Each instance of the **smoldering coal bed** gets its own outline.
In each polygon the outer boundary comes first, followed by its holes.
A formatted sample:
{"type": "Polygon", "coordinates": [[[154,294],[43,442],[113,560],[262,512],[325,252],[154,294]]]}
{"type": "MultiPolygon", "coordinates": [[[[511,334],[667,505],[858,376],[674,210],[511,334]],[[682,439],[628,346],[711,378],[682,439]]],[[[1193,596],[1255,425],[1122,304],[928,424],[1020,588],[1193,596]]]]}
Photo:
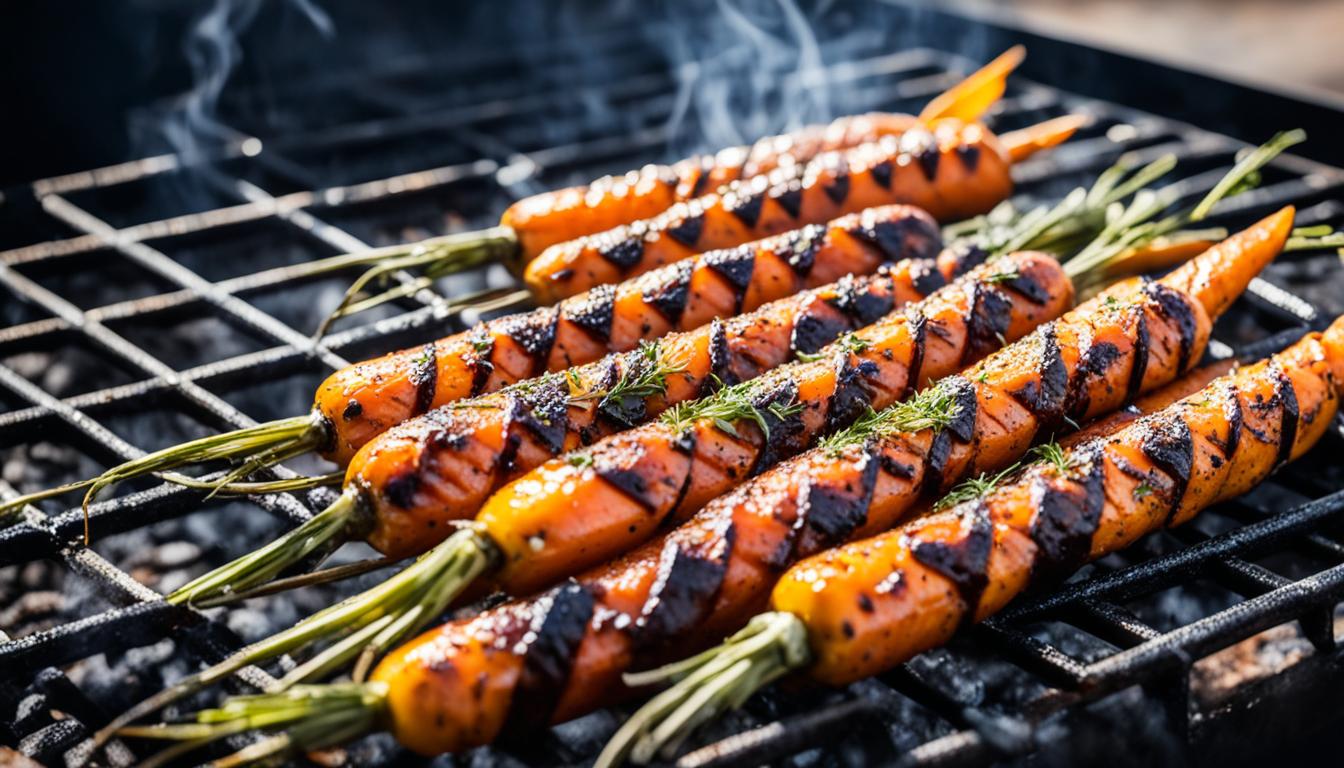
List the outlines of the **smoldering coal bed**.
{"type": "MultiPolygon", "coordinates": [[[[919,20],[887,8],[860,25],[857,8],[839,2],[803,57],[745,49],[694,65],[666,57],[669,39],[697,49],[696,29],[644,31],[665,44],[652,47],[606,28],[616,17],[536,45],[522,62],[511,49],[408,57],[268,88],[224,93],[207,142],[94,172],[46,179],[7,193],[0,211],[0,364],[0,493],[24,492],[87,476],[122,458],[225,428],[302,412],[315,386],[334,365],[446,332],[472,320],[440,312],[441,298],[508,282],[503,270],[457,276],[381,311],[343,323],[320,349],[305,341],[352,275],[317,271],[313,260],[345,251],[482,226],[516,196],[779,129],[775,113],[813,120],[873,109],[910,111],[972,67],[971,60],[914,44],[894,49],[883,30],[902,29],[912,43],[958,45],[970,29],[986,52],[1016,41],[1002,30],[933,14],[919,20]]],[[[686,765],[976,764],[1245,763],[1262,753],[1307,755],[1338,710],[1337,602],[1344,596],[1344,480],[1337,429],[1320,448],[1252,494],[1090,567],[1063,588],[1031,596],[1000,617],[889,674],[833,692],[778,685],[705,731],[680,762],[686,765]]],[[[67,502],[44,502],[20,525],[0,532],[0,739],[17,753],[54,766],[110,716],[200,666],[380,577],[204,612],[167,607],[154,597],[266,540],[330,501],[330,493],[200,503],[200,494],[147,481],[92,509],[93,546],[82,548],[83,516],[67,502]]],[[[1040,75],[1018,78],[992,120],[1001,131],[1074,110],[1095,119],[1070,145],[1018,169],[1021,200],[1055,199],[1127,153],[1141,159],[1175,151],[1188,175],[1225,167],[1242,143],[1171,118],[1068,92],[1040,75]]],[[[1216,329],[1218,354],[1267,349],[1344,311],[1344,281],[1335,256],[1319,254],[1280,260],[1216,329]]],[[[1344,170],[1294,155],[1270,166],[1262,189],[1220,210],[1220,222],[1234,227],[1290,200],[1301,206],[1301,223],[1344,223],[1344,170]]],[[[557,765],[589,761],[628,710],[616,709],[440,764],[557,765]]],[[[1054,62],[1035,71],[1066,79],[1067,64],[1085,56],[1101,82],[1127,78],[1126,62],[1070,44],[1032,39],[1032,55],[1054,62]]],[[[417,761],[376,736],[331,756],[359,765],[417,761]]],[[[1225,86],[1224,98],[1245,114],[1273,98],[1225,86]]],[[[1169,82],[1208,94],[1209,81],[1168,71],[1169,82]]],[[[1303,111],[1282,120],[1337,121],[1340,115],[1303,111]]],[[[136,755],[120,744],[106,760],[128,765],[136,755]]],[[[231,686],[244,691],[262,678],[252,669],[231,686]]],[[[369,550],[349,546],[338,561],[368,557],[369,550]]],[[[1170,101],[1149,110],[1179,112],[1170,101]]]]}

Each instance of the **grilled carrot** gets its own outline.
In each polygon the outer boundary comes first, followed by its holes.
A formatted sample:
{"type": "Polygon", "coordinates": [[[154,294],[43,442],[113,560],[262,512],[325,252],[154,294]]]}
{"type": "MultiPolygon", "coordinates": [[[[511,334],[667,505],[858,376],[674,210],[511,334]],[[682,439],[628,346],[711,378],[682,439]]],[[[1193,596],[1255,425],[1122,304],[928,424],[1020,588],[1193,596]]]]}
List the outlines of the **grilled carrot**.
{"type": "Polygon", "coordinates": [[[550,246],[652,217],[677,203],[691,200],[733,182],[768,174],[782,166],[805,164],[821,153],[850,148],[889,136],[898,136],[917,125],[945,118],[976,121],[1004,94],[1007,75],[1024,59],[1024,50],[1018,45],[929,103],[919,116],[875,113],[840,118],[824,126],[811,126],[783,135],[764,138],[749,147],[733,147],[711,155],[693,157],[671,165],[650,165],[620,177],[604,177],[586,185],[535,195],[513,204],[504,214],[500,223],[515,230],[525,264],[550,246]]]}
{"type": "MultiPolygon", "coordinates": [[[[1206,507],[1251,489],[1278,466],[1314,446],[1335,415],[1344,374],[1344,321],[1342,317],[1324,334],[1312,334],[1284,352],[1214,380],[1199,391],[1108,434],[1042,452],[1044,458],[946,510],[911,521],[891,531],[806,557],[788,569],[771,591],[767,608],[719,647],[657,671],[625,677],[630,686],[669,678],[680,681],[632,716],[596,763],[607,768],[630,756],[641,763],[675,748],[693,729],[785,673],[801,672],[821,684],[842,685],[879,673],[947,641],[958,628],[993,615],[1031,583],[1058,579],[1086,562],[1126,547],[1146,533],[1185,522],[1206,507]]],[[[850,486],[859,489],[839,496],[853,507],[867,505],[870,514],[883,506],[883,478],[865,482],[851,470],[850,486]]],[[[840,479],[822,476],[806,487],[835,489],[840,479]]],[[[715,608],[732,604],[726,579],[715,608]]],[[[385,686],[392,703],[403,684],[385,686]]]]}
{"type": "MultiPolygon", "coordinates": [[[[500,734],[573,717],[621,693],[620,674],[634,665],[704,641],[758,607],[780,567],[847,536],[869,533],[895,522],[923,492],[941,488],[977,466],[1001,465],[1026,449],[1036,431],[1071,414],[1097,414],[1138,392],[1167,383],[1200,354],[1212,320],[1204,307],[1223,308],[1227,291],[1239,291],[1282,246],[1291,227],[1292,209],[1286,209],[1220,245],[1157,283],[1130,281],[1114,288],[1015,345],[896,408],[864,419],[827,445],[753,480],[748,487],[712,504],[689,523],[617,562],[534,598],[500,606],[474,618],[452,622],[402,647],[379,665],[369,683],[355,686],[294,688],[282,700],[309,702],[313,708],[275,726],[310,720],[319,709],[331,717],[348,718],[352,730],[388,726],[405,745],[425,753],[451,751],[492,740],[500,734]],[[1234,281],[1209,273],[1211,263],[1236,274],[1234,281]]],[[[168,728],[132,729],[133,734],[201,738],[202,732],[168,728]]],[[[239,701],[224,719],[235,718],[252,705],[239,701]]],[[[303,746],[332,743],[316,737],[303,746]]]]}
{"type": "Polygon", "coordinates": [[[1061,123],[999,140],[983,126],[949,119],[846,150],[823,153],[804,165],[781,168],[771,174],[737,182],[676,205],[658,216],[550,247],[528,263],[524,277],[530,291],[544,303],[687,258],[697,252],[726,247],[868,207],[896,203],[918,204],[943,222],[986,212],[1012,192],[1010,150],[1023,146],[1049,145],[1064,140],[1078,127],[1076,122],[1061,123]]]}

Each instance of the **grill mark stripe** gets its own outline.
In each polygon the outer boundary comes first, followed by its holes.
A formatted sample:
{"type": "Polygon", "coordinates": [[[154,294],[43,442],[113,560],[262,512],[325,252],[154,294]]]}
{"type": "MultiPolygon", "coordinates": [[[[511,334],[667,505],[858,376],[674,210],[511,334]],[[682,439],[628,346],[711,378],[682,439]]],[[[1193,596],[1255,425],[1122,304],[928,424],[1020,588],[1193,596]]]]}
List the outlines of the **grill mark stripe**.
{"type": "Polygon", "coordinates": [[[978,166],[978,162],[980,158],[980,147],[971,144],[961,143],[956,147],[956,153],[958,157],[969,172],[974,173],[978,166]]]}
{"type": "Polygon", "coordinates": [[[1280,442],[1277,454],[1276,466],[1282,466],[1290,460],[1297,433],[1298,421],[1300,415],[1298,400],[1291,379],[1276,360],[1274,364],[1277,377],[1275,396],[1282,410],[1280,432],[1280,442]]]}
{"type": "Polygon", "coordinates": [[[764,420],[767,434],[761,449],[757,454],[747,476],[755,476],[773,466],[785,457],[794,455],[806,449],[807,445],[803,437],[803,425],[801,411],[781,419],[770,410],[770,405],[786,406],[798,402],[798,385],[790,378],[785,378],[777,385],[754,399],[753,405],[764,420]]]}
{"type": "Polygon", "coordinates": [[[971,309],[967,316],[967,340],[962,353],[963,366],[1001,347],[1011,319],[1012,304],[1010,300],[994,287],[977,281],[967,286],[971,301],[971,309]]]}
{"type": "Polygon", "coordinates": [[[561,303],[561,314],[565,319],[581,328],[593,338],[604,343],[609,340],[614,316],[614,307],[616,296],[615,285],[607,284],[595,287],[586,293],[561,303]]]}
{"type": "Polygon", "coordinates": [[[833,179],[828,183],[822,185],[823,193],[836,205],[843,205],[849,195],[851,184],[849,169],[843,161],[831,169],[833,179]]]}
{"type": "Polygon", "coordinates": [[[962,619],[963,626],[972,621],[988,581],[987,566],[993,542],[992,525],[988,509],[982,499],[966,507],[961,512],[963,531],[963,538],[957,542],[913,540],[910,550],[912,556],[953,583],[966,606],[962,619]]]}
{"type": "Polygon", "coordinates": [[[907,315],[912,341],[912,351],[907,370],[907,382],[900,400],[906,400],[914,395],[921,379],[927,340],[928,319],[922,310],[914,308],[907,315]]]}
{"type": "Polygon", "coordinates": [[[558,307],[540,309],[514,318],[503,324],[502,332],[521,347],[528,354],[532,361],[532,371],[529,378],[545,370],[546,362],[555,341],[560,312],[558,307]]]}
{"type": "Polygon", "coordinates": [[[628,271],[642,259],[645,247],[645,242],[643,234],[623,229],[613,237],[600,239],[596,246],[596,250],[601,257],[623,272],[628,271]]]}
{"type": "Polygon", "coordinates": [[[1137,315],[1135,340],[1133,350],[1133,364],[1127,386],[1125,404],[1130,403],[1140,394],[1147,369],[1151,340],[1147,325],[1146,312],[1140,307],[1137,315]]]}
{"type": "Polygon", "coordinates": [[[715,527],[703,541],[684,541],[694,534],[703,532],[701,528],[684,528],[671,535],[660,554],[658,574],[638,617],[626,630],[640,654],[655,651],[667,641],[681,636],[702,620],[711,608],[723,582],[736,540],[736,528],[730,515],[713,522],[715,527]]]}
{"type": "Polygon", "coordinates": [[[646,288],[640,296],[645,304],[653,307],[670,324],[676,326],[683,315],[689,299],[689,287],[692,276],[693,260],[682,260],[666,268],[666,279],[659,285],[646,288]]]}
{"type": "Polygon", "coordinates": [[[756,255],[754,247],[741,247],[736,249],[708,253],[703,256],[703,263],[727,282],[733,291],[735,313],[741,311],[746,292],[750,285],[754,271],[756,255]]]}
{"type": "Polygon", "coordinates": [[[1243,430],[1244,417],[1238,388],[1234,385],[1229,385],[1227,389],[1228,397],[1224,404],[1224,412],[1229,425],[1229,432],[1227,442],[1224,451],[1227,459],[1231,460],[1237,451],[1240,444],[1241,434],[1243,430]]]}
{"type": "Polygon", "coordinates": [[[797,495],[797,519],[791,532],[789,545],[790,563],[837,545],[847,540],[855,530],[866,524],[880,464],[874,457],[872,443],[863,447],[864,453],[856,485],[852,486],[847,480],[844,488],[833,488],[829,482],[813,476],[806,477],[797,495]]]}
{"type": "Polygon", "coordinates": [[[481,395],[484,391],[490,376],[494,370],[494,366],[491,361],[495,348],[495,339],[491,336],[483,334],[473,338],[471,342],[473,346],[472,356],[468,363],[472,373],[471,393],[473,397],[481,395]]]}
{"type": "Polygon", "coordinates": [[[785,247],[781,249],[780,254],[798,277],[806,277],[811,271],[815,263],[815,256],[826,236],[825,227],[818,225],[809,225],[795,231],[785,247]]]}
{"type": "Polygon", "coordinates": [[[1145,283],[1143,289],[1145,295],[1157,303],[1163,316],[1176,324],[1179,332],[1179,353],[1178,371],[1183,372],[1189,367],[1195,341],[1196,323],[1192,309],[1186,299],[1172,289],[1158,282],[1151,281],[1145,283]]]}
{"type": "Polygon", "coordinates": [[[412,412],[412,416],[419,416],[429,411],[434,401],[437,386],[438,366],[437,346],[433,341],[423,347],[421,356],[415,361],[415,365],[411,371],[409,377],[411,382],[415,387],[415,400],[412,412]]]}
{"type": "Polygon", "coordinates": [[[877,364],[868,360],[862,360],[856,365],[848,352],[840,352],[837,356],[837,367],[835,375],[836,386],[827,401],[826,420],[824,431],[828,434],[848,426],[871,408],[871,394],[865,385],[867,377],[876,375],[879,370],[877,364]]]}
{"type": "Polygon", "coordinates": [[[1037,547],[1032,579],[1056,580],[1067,575],[1087,561],[1094,535],[1098,527],[1105,500],[1103,467],[1099,441],[1086,449],[1086,469],[1082,477],[1070,477],[1065,488],[1058,487],[1042,474],[1032,484],[1032,506],[1036,510],[1029,532],[1037,547]]]}
{"type": "Polygon", "coordinates": [[[1040,365],[1037,379],[1019,390],[1009,393],[1015,398],[1041,422],[1041,427],[1050,427],[1062,416],[1069,389],[1074,380],[1062,358],[1054,322],[1042,326],[1036,333],[1041,340],[1040,365]]]}
{"type": "Polygon", "coordinates": [[[732,374],[731,357],[725,325],[720,319],[716,318],[711,322],[709,343],[710,367],[711,376],[707,376],[702,383],[700,395],[704,396],[710,394],[718,385],[729,386],[738,383],[736,377],[732,374]]]}
{"type": "Polygon", "coordinates": [[[1193,439],[1188,425],[1180,414],[1165,414],[1160,413],[1144,422],[1146,429],[1142,439],[1141,452],[1151,461],[1173,479],[1174,483],[1170,507],[1167,518],[1168,525],[1180,507],[1190,480],[1193,466],[1193,439]]]}
{"type": "Polygon", "coordinates": [[[704,231],[704,210],[698,205],[691,205],[685,215],[668,223],[663,230],[665,234],[680,243],[694,249],[704,231]]]}
{"type": "Polygon", "coordinates": [[[530,737],[549,726],[571,674],[579,646],[585,635],[594,610],[594,599],[590,590],[571,579],[567,584],[557,587],[547,596],[533,602],[539,615],[532,617],[532,630],[525,635],[523,642],[530,638],[524,652],[522,668],[511,696],[509,706],[500,733],[501,738],[530,737]]]}

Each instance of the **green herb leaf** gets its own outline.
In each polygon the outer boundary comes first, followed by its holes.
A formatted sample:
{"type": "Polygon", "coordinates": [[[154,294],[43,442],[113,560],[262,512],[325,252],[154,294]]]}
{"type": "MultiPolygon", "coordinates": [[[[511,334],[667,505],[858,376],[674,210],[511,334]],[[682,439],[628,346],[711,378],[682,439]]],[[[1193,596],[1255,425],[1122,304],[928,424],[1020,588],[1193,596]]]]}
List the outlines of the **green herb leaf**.
{"type": "Polygon", "coordinates": [[[850,447],[863,444],[870,440],[881,439],[902,432],[910,432],[928,429],[942,429],[952,422],[959,411],[955,396],[950,387],[935,386],[919,393],[906,402],[897,404],[881,411],[870,411],[849,427],[824,439],[820,446],[831,455],[838,455],[850,447]]]}

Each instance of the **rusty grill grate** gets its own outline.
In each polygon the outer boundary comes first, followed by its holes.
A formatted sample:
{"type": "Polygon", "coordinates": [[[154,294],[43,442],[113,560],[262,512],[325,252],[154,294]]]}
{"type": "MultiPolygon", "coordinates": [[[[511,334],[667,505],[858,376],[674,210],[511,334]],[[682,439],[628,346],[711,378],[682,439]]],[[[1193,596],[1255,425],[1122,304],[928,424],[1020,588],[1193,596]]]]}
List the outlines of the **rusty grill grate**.
{"type": "MultiPolygon", "coordinates": [[[[465,66],[494,88],[443,90],[445,62],[399,62],[357,80],[309,84],[302,114],[324,114],[323,95],[337,92],[359,110],[269,137],[248,126],[246,98],[233,105],[240,121],[196,158],[167,154],[7,190],[0,212],[0,454],[31,473],[0,481],[0,497],[72,479],[181,439],[302,411],[317,380],[343,363],[454,330],[467,320],[444,312],[443,297],[505,282],[503,271],[455,276],[380,313],[347,320],[318,346],[308,336],[351,274],[336,254],[484,225],[512,198],[667,156],[678,100],[677,73],[630,45],[600,43],[623,65],[600,77],[556,59],[554,78],[578,77],[578,94],[487,75],[501,63],[479,58],[465,66]],[[594,121],[573,113],[573,102],[595,99],[616,119],[594,121]]],[[[908,765],[978,764],[1033,754],[1066,756],[1100,743],[1095,719],[1109,707],[1157,719],[1153,749],[1193,750],[1210,761],[1230,750],[1218,737],[1249,727],[1246,712],[1281,688],[1301,703],[1340,678],[1333,612],[1344,594],[1344,474],[1329,457],[1342,447],[1337,429],[1320,448],[1255,492],[1206,514],[1189,529],[1151,537],[1129,552],[1104,560],[1058,591],[1029,598],[953,643],[881,678],[823,695],[774,690],[718,724],[682,765],[749,765],[788,758],[801,764],[898,761],[908,765]],[[1255,634],[1292,621],[1299,629],[1283,646],[1304,659],[1256,679],[1219,682],[1217,656],[1255,634]]],[[[83,597],[50,628],[0,643],[0,740],[51,765],[119,708],[152,692],[164,682],[154,671],[216,660],[287,615],[241,608],[205,613],[165,604],[133,574],[145,530],[185,539],[213,528],[199,566],[218,564],[312,514],[332,498],[328,492],[209,502],[183,487],[151,484],[91,508],[92,548],[83,547],[84,515],[67,500],[27,509],[24,523],[0,531],[0,564],[13,573],[42,560],[83,597]],[[72,671],[101,654],[108,669],[99,685],[72,671]]],[[[1091,114],[1095,122],[1071,143],[1016,170],[1023,200],[1054,199],[1129,152],[1140,160],[1175,151],[1193,195],[1209,186],[1243,144],[1195,127],[1017,78],[992,120],[1003,131],[1073,110],[1091,114]]],[[[1217,328],[1214,355],[1269,351],[1344,310],[1344,285],[1331,256],[1289,258],[1274,266],[1217,328]]],[[[822,82],[843,83],[833,111],[914,110],[973,64],[930,48],[864,57],[812,73],[822,82]]],[[[1344,222],[1344,170],[1287,155],[1271,165],[1262,188],[1219,210],[1232,227],[1289,201],[1299,204],[1302,224],[1344,222]]],[[[489,763],[569,764],[592,758],[621,713],[602,713],[554,730],[535,745],[505,745],[476,755],[489,763]]],[[[407,758],[375,738],[350,752],[356,762],[407,758]]],[[[239,674],[239,689],[265,681],[263,670],[239,674]]],[[[129,764],[135,756],[117,744],[108,760],[129,764]]]]}

